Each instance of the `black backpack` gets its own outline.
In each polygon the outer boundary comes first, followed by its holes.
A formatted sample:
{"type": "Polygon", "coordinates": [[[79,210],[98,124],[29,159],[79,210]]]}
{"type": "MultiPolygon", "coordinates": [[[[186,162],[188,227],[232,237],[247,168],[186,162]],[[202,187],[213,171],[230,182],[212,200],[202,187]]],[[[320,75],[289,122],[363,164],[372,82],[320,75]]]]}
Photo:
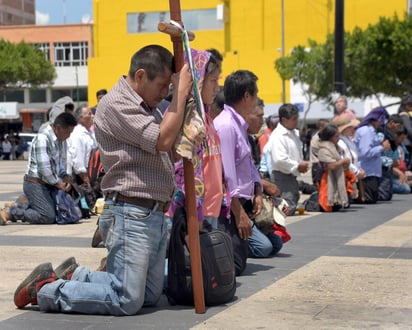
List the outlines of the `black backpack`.
{"type": "MultiPolygon", "coordinates": [[[[212,306],[226,303],[232,300],[236,290],[235,272],[231,239],[227,234],[219,230],[203,231],[200,232],[200,245],[204,292],[205,302],[206,306],[212,306]]],[[[190,305],[194,306],[190,260],[190,256],[185,238],[187,234],[187,227],[186,214],[183,208],[176,209],[173,219],[173,224],[170,238],[168,254],[168,286],[166,290],[166,294],[170,304],[190,305]]]]}
{"type": "MultiPolygon", "coordinates": [[[[92,150],[89,157],[88,168],[88,174],[90,182],[90,184],[93,190],[93,192],[96,198],[101,198],[103,195],[100,186],[101,181],[105,173],[103,167],[103,165],[100,158],[100,152],[98,148],[92,150]]],[[[93,209],[94,205],[88,205],[93,209]]]]}

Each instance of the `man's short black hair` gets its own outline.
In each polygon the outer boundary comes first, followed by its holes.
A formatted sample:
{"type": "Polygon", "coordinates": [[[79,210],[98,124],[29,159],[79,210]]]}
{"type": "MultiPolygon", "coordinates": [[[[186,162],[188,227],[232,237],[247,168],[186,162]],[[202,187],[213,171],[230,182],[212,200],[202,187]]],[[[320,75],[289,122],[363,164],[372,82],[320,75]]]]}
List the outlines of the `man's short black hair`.
{"type": "Polygon", "coordinates": [[[157,76],[163,75],[167,69],[173,72],[175,71],[173,54],[167,49],[159,45],[149,45],[142,48],[133,55],[131,61],[128,75],[132,79],[134,79],[134,76],[137,70],[144,69],[150,81],[154,80],[157,76]]]}
{"type": "Polygon", "coordinates": [[[286,104],[281,105],[279,109],[279,119],[281,122],[283,118],[290,119],[294,116],[294,115],[299,114],[299,110],[296,105],[288,103],[284,103],[286,104]]]}
{"type": "Polygon", "coordinates": [[[96,92],[96,96],[97,98],[102,95],[106,95],[108,93],[106,89],[101,89],[96,92]]]}
{"type": "Polygon", "coordinates": [[[53,126],[55,126],[59,125],[64,128],[73,127],[77,126],[77,122],[75,118],[72,114],[67,112],[62,112],[64,113],[59,114],[54,121],[53,126]]]}
{"type": "Polygon", "coordinates": [[[247,91],[252,97],[253,96],[257,95],[258,90],[256,81],[257,82],[258,78],[253,72],[246,70],[238,70],[229,75],[225,80],[223,89],[224,91],[225,103],[230,106],[232,106],[242,100],[242,99],[247,91]]]}
{"type": "Polygon", "coordinates": [[[66,104],[65,105],[65,111],[73,111],[74,109],[74,104],[72,103],[68,103],[66,104]]]}

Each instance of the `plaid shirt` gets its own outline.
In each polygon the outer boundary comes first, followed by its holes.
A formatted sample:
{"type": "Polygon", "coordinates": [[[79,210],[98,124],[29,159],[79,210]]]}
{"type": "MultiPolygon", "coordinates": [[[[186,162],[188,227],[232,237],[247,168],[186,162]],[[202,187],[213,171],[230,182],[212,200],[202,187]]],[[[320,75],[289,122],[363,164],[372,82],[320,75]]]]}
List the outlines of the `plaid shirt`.
{"type": "Polygon", "coordinates": [[[174,167],[167,152],[156,151],[156,146],[160,132],[161,112],[157,109],[150,109],[144,104],[143,100],[127,83],[125,77],[121,77],[119,81],[105,97],[99,102],[94,122],[96,139],[101,153],[101,157],[105,173],[101,183],[103,193],[118,192],[125,196],[146,198],[164,202],[170,201],[175,191],[174,172],[174,167]]]}
{"type": "Polygon", "coordinates": [[[32,177],[41,179],[51,185],[55,185],[62,181],[63,176],[66,175],[66,156],[67,150],[66,141],[59,141],[56,136],[51,125],[48,125],[38,134],[33,138],[30,153],[26,175],[32,177]]]}

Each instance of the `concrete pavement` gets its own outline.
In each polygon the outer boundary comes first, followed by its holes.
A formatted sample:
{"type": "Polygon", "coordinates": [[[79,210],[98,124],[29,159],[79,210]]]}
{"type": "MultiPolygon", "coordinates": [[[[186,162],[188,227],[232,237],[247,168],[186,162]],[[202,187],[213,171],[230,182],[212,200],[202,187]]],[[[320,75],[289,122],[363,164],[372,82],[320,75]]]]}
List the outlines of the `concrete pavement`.
{"type": "MultiPolygon", "coordinates": [[[[140,314],[132,317],[121,317],[39,313],[35,305],[22,310],[15,309],[13,302],[13,294],[16,287],[37,264],[50,260],[55,266],[68,256],[75,256],[78,262],[95,269],[105,252],[103,248],[90,248],[91,237],[96,227],[96,218],[84,220],[74,226],[10,224],[0,227],[1,264],[0,273],[0,329],[207,329],[402,329],[412,329],[412,195],[395,195],[392,202],[368,206],[354,205],[348,210],[332,214],[312,213],[288,218],[288,229],[293,239],[286,244],[278,256],[267,259],[249,259],[245,275],[237,278],[238,285],[235,300],[227,305],[207,308],[206,314],[195,314],[193,308],[181,306],[170,306],[164,296],[157,308],[144,308],[140,314]]],[[[0,207],[5,202],[14,200],[21,191],[26,161],[0,161],[0,207]]]]}

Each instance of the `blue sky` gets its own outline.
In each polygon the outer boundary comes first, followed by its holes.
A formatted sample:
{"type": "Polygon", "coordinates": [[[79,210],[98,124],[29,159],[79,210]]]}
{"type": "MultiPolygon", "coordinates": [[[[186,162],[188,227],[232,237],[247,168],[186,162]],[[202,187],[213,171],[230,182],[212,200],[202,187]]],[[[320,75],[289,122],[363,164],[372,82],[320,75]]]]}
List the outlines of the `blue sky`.
{"type": "Polygon", "coordinates": [[[93,15],[92,8],[93,0],[36,0],[36,23],[41,25],[50,24],[61,24],[68,23],[66,24],[78,23],[82,23],[82,17],[88,17],[91,22],[93,19],[93,15]]]}

